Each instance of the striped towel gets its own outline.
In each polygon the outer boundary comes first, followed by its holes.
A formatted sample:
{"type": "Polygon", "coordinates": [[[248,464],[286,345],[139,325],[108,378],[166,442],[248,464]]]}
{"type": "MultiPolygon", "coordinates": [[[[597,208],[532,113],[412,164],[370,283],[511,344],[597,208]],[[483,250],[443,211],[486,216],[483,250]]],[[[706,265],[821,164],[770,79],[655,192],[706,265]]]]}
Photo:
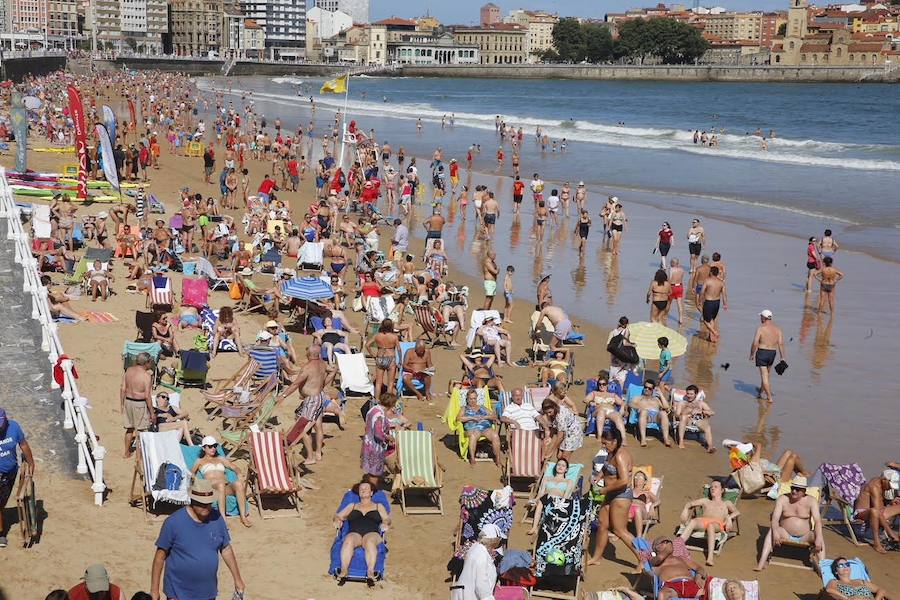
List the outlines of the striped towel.
{"type": "Polygon", "coordinates": [[[150,299],[151,305],[173,305],[173,298],[170,281],[167,277],[155,276],[152,283],[150,294],[150,299]]]}
{"type": "Polygon", "coordinates": [[[119,321],[119,319],[111,313],[99,311],[90,311],[86,313],[85,317],[89,322],[105,324],[119,321]]]}

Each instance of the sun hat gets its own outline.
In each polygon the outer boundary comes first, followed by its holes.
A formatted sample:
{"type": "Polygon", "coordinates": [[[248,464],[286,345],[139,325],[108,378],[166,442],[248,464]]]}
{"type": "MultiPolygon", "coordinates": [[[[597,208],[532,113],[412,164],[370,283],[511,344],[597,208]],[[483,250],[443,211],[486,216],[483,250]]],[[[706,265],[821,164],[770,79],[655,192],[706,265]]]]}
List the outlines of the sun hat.
{"type": "Polygon", "coordinates": [[[267,331],[260,331],[257,335],[256,337],[257,341],[267,341],[273,338],[272,334],[267,331]]]}
{"type": "Polygon", "coordinates": [[[94,564],[87,567],[83,578],[87,591],[91,594],[104,591],[109,591],[110,585],[109,576],[103,564],[94,564]]]}
{"type": "Polygon", "coordinates": [[[265,327],[266,329],[271,328],[276,328],[279,326],[277,322],[273,320],[270,320],[266,322],[265,327]]]}
{"type": "Polygon", "coordinates": [[[213,436],[207,435],[202,438],[201,442],[201,446],[214,446],[218,445],[217,439],[213,436]]]}
{"type": "Polygon", "coordinates": [[[772,311],[768,309],[765,309],[759,313],[759,316],[764,318],[767,319],[772,319],[773,315],[772,311]]]}
{"type": "Polygon", "coordinates": [[[190,495],[191,501],[199,504],[212,505],[215,500],[215,493],[212,486],[207,480],[203,479],[195,478],[191,486],[190,495]]]}
{"type": "Polygon", "coordinates": [[[897,470],[891,469],[886,469],[882,474],[884,479],[888,480],[891,488],[895,491],[900,490],[900,474],[897,470]]]}
{"type": "Polygon", "coordinates": [[[578,186],[581,187],[579,186],[583,186],[585,185],[584,181],[579,181],[578,186]]]}
{"type": "Polygon", "coordinates": [[[807,489],[808,485],[807,478],[803,476],[798,474],[793,477],[790,482],[790,488],[796,488],[807,489]]]}
{"type": "Polygon", "coordinates": [[[240,275],[245,276],[251,276],[253,275],[253,271],[250,267],[245,267],[240,271],[240,275]]]}

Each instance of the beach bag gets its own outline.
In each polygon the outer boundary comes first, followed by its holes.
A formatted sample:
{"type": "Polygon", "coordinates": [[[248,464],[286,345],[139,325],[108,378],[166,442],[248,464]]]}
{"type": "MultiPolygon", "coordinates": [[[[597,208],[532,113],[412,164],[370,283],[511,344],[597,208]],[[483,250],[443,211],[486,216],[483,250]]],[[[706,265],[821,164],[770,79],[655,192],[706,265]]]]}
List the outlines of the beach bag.
{"type": "Polygon", "coordinates": [[[621,333],[611,338],[607,346],[607,351],[624,364],[636,364],[640,362],[636,349],[632,346],[625,345],[624,337],[621,333]]]}
{"type": "Polygon", "coordinates": [[[732,473],[732,476],[744,494],[754,494],[760,491],[765,485],[765,481],[761,465],[755,462],[751,462],[732,473]]]}
{"type": "Polygon", "coordinates": [[[240,285],[236,282],[232,282],[229,286],[229,295],[230,299],[237,301],[241,300],[243,296],[240,285]]]}

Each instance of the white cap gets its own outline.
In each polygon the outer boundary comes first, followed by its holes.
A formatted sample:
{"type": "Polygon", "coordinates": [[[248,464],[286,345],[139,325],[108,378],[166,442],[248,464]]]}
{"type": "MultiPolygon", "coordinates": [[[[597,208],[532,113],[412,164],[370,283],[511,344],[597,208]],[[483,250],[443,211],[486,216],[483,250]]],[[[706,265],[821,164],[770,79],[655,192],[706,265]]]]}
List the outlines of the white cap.
{"type": "Polygon", "coordinates": [[[201,446],[214,446],[218,445],[217,439],[213,436],[208,436],[203,437],[201,441],[201,446]]]}
{"type": "Polygon", "coordinates": [[[257,334],[256,339],[259,341],[267,341],[273,338],[272,334],[267,331],[261,331],[257,334]]]}
{"type": "Polygon", "coordinates": [[[767,319],[772,319],[773,315],[772,311],[768,309],[765,309],[759,313],[759,316],[764,318],[767,319]]]}
{"type": "Polygon", "coordinates": [[[482,527],[480,533],[479,537],[483,539],[504,539],[505,537],[500,529],[496,524],[488,523],[482,527]]]}
{"type": "Polygon", "coordinates": [[[900,474],[897,470],[891,469],[887,469],[882,474],[884,479],[888,480],[891,488],[895,491],[900,490],[900,474]]]}

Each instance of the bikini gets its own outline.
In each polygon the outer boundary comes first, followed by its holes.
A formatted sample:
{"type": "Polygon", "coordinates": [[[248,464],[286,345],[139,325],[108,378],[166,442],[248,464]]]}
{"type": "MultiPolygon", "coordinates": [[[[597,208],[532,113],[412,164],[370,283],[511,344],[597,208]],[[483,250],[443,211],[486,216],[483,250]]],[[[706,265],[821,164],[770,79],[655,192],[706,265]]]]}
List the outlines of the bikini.
{"type": "Polygon", "coordinates": [[[200,467],[200,473],[206,477],[207,473],[212,471],[225,473],[225,465],[221,463],[208,463],[200,467]]]}
{"type": "Polygon", "coordinates": [[[838,582],[836,586],[838,592],[851,598],[861,597],[866,598],[875,598],[872,592],[866,585],[856,586],[838,582]]]}

